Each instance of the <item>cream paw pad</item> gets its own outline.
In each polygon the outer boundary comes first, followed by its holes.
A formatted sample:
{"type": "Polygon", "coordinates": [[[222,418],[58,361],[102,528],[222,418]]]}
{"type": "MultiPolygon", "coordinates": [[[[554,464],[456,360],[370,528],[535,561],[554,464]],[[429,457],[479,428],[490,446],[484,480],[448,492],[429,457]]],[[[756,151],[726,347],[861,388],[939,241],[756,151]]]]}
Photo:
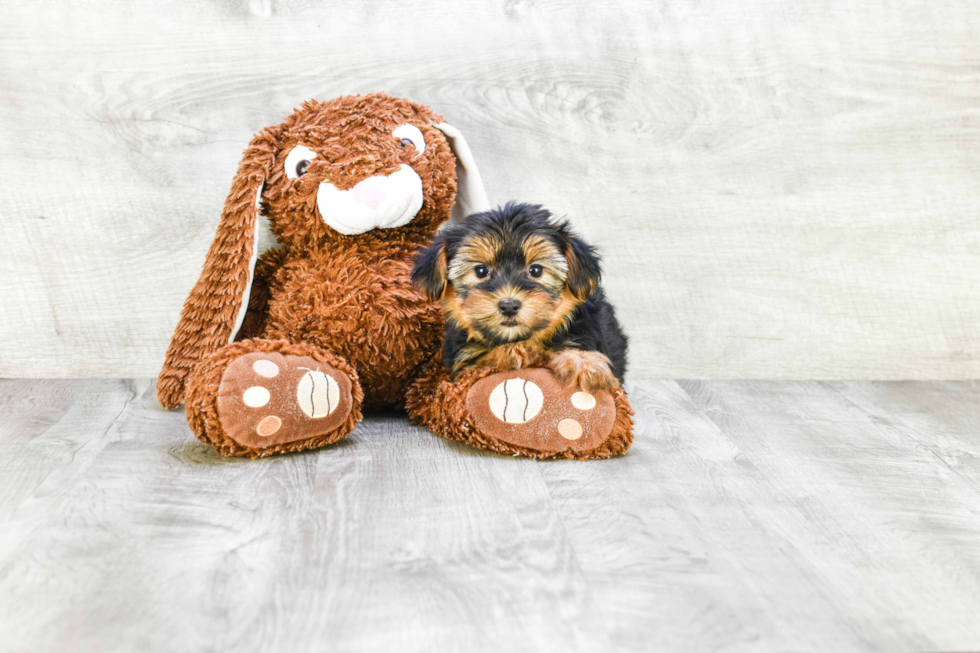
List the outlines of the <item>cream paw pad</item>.
{"type": "Polygon", "coordinates": [[[337,428],[349,415],[352,407],[351,382],[346,375],[330,366],[305,356],[284,355],[274,352],[254,352],[236,358],[224,372],[218,391],[218,410],[222,427],[226,434],[241,445],[258,448],[315,437],[337,428]]]}
{"type": "Polygon", "coordinates": [[[531,368],[498,373],[484,378],[474,384],[467,396],[466,404],[475,425],[480,431],[506,443],[542,452],[585,451],[594,448],[604,440],[612,430],[615,419],[615,406],[612,396],[606,391],[588,393],[575,388],[567,388],[547,369],[531,368]]]}

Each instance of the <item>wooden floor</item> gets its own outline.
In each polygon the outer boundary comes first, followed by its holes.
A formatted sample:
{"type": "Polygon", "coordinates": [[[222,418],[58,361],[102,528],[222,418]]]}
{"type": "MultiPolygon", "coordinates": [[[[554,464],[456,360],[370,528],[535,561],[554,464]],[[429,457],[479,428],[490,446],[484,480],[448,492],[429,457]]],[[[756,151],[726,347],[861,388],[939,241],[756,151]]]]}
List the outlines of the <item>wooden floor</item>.
{"type": "Polygon", "coordinates": [[[484,453],[438,439],[398,415],[372,416],[348,441],[321,451],[259,461],[223,460],[190,436],[182,413],[156,410],[150,381],[0,381],[0,650],[5,651],[562,651],[941,651],[980,649],[980,383],[632,382],[628,388],[637,413],[637,441],[627,457],[601,462],[539,462],[484,453]]]}

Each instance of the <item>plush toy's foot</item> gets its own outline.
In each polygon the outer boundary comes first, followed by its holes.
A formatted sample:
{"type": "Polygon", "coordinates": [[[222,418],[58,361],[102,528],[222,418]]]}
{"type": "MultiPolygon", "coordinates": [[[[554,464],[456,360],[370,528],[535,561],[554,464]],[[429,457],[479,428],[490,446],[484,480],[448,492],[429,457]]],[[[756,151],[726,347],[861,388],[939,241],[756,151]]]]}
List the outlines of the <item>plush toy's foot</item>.
{"type": "Polygon", "coordinates": [[[491,440],[537,457],[569,457],[576,458],[607,457],[625,451],[631,440],[622,441],[622,432],[616,442],[610,442],[616,423],[617,410],[613,395],[604,390],[588,393],[561,383],[551,371],[539,367],[498,373],[484,378],[475,383],[467,394],[466,406],[476,428],[491,440]]]}
{"type": "Polygon", "coordinates": [[[221,454],[255,457],[317,447],[337,441],[349,434],[360,417],[361,391],[354,372],[344,360],[310,345],[260,340],[233,343],[205,361],[195,373],[187,406],[189,423],[200,439],[213,445],[221,454]]]}
{"type": "Polygon", "coordinates": [[[583,459],[606,458],[625,453],[632,443],[632,410],[623,390],[619,388],[589,392],[564,385],[550,370],[542,368],[527,368],[504,372],[480,370],[461,374],[455,382],[441,380],[431,393],[419,392],[410,397],[409,410],[418,421],[443,437],[501,453],[518,454],[538,458],[568,458],[583,459]]]}
{"type": "MultiPolygon", "coordinates": [[[[332,433],[349,415],[352,407],[351,380],[337,369],[306,356],[285,356],[275,352],[246,354],[234,360],[225,370],[218,391],[218,414],[225,434],[240,445],[261,449],[274,445],[303,440],[332,433]]],[[[334,441],[328,437],[322,444],[334,441]]]]}

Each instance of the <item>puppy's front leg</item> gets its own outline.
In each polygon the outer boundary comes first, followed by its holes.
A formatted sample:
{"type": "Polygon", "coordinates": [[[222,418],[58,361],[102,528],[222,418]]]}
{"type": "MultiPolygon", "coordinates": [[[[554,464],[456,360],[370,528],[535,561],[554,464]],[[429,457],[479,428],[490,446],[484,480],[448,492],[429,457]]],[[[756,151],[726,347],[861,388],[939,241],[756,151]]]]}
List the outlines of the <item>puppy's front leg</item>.
{"type": "Polygon", "coordinates": [[[524,341],[499,346],[491,350],[479,359],[478,365],[484,367],[491,367],[502,371],[544,366],[550,358],[544,348],[537,344],[524,341]]]}
{"type": "Polygon", "coordinates": [[[569,387],[578,387],[587,392],[602,390],[611,390],[620,384],[612,372],[610,360],[604,355],[598,352],[573,349],[566,349],[552,355],[548,366],[559,379],[569,387]]]}

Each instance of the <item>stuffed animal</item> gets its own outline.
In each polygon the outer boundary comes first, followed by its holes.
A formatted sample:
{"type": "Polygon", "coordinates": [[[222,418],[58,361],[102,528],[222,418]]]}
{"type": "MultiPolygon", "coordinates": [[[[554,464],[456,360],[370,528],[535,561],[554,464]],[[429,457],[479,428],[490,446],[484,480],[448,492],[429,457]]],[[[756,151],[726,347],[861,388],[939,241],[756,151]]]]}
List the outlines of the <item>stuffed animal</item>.
{"type": "Polygon", "coordinates": [[[625,452],[632,439],[631,409],[622,389],[588,395],[563,386],[547,370],[538,368],[503,372],[483,368],[450,380],[442,362],[441,347],[444,320],[439,306],[417,293],[410,280],[414,255],[431,241],[442,222],[489,207],[475,163],[463,136],[428,107],[380,94],[306,102],[281,124],[260,130],[244,153],[200,277],[186,301],[157,385],[158,400],[169,409],[184,401],[188,423],[198,438],[226,456],[258,457],[319,447],[343,438],[353,430],[365,410],[406,407],[412,419],[445,437],[494,451],[538,457],[593,458],[625,452]],[[265,219],[276,245],[262,253],[265,219]]]}

